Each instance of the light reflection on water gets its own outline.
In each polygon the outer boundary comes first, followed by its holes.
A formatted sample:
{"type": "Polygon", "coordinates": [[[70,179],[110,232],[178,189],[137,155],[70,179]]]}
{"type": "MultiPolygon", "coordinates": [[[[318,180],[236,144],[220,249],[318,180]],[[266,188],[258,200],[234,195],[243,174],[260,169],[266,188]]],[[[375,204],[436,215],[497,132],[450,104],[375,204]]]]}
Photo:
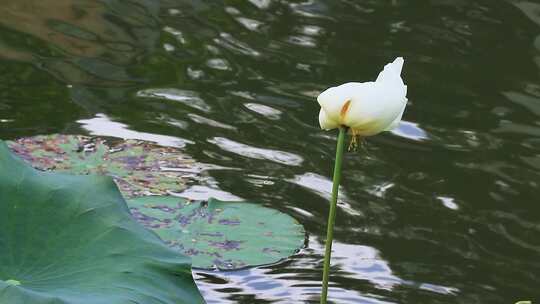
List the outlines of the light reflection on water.
{"type": "Polygon", "coordinates": [[[303,161],[302,157],[288,152],[254,147],[225,138],[221,137],[215,137],[208,140],[208,142],[214,144],[218,146],[222,149],[226,151],[241,155],[242,156],[251,158],[256,159],[262,159],[276,162],[282,164],[293,166],[300,166],[303,161]]]}
{"type": "MultiPolygon", "coordinates": [[[[309,247],[287,262],[273,266],[230,272],[210,272],[195,270],[195,275],[207,298],[212,299],[207,303],[236,303],[237,299],[255,296],[251,300],[255,302],[270,298],[273,303],[285,303],[308,302],[318,303],[318,296],[320,292],[320,281],[314,280],[313,276],[321,275],[312,272],[311,267],[313,263],[322,264],[324,248],[317,238],[311,238],[309,247]],[[285,267],[289,270],[285,273],[279,270],[280,266],[285,267]],[[220,288],[209,288],[217,284],[220,288]],[[300,282],[298,278],[304,279],[300,282]]],[[[427,291],[449,295],[460,293],[458,289],[451,287],[427,283],[421,283],[401,279],[393,273],[388,263],[382,258],[377,250],[368,246],[346,244],[335,242],[333,248],[334,267],[341,269],[339,276],[346,278],[357,283],[368,282],[376,289],[384,293],[397,289],[400,285],[407,286],[416,286],[427,291]]],[[[378,297],[374,294],[365,295],[349,290],[338,283],[332,283],[329,289],[334,303],[392,303],[378,297]]]]}
{"type": "Polygon", "coordinates": [[[185,147],[186,144],[193,144],[194,142],[184,139],[170,136],[134,131],[129,129],[127,125],[109,120],[111,119],[104,114],[98,113],[95,118],[78,120],[77,122],[81,124],[84,129],[91,135],[116,137],[124,139],[135,139],[154,142],[160,145],[181,148],[185,147]]]}
{"type": "Polygon", "coordinates": [[[317,93],[342,82],[374,79],[383,64],[400,55],[406,58],[404,73],[411,101],[398,130],[369,139],[359,152],[346,154],[336,232],[331,297],[340,303],[514,303],[518,298],[539,295],[538,235],[540,162],[539,7],[535,1],[368,1],[328,0],[290,1],[257,0],[216,2],[175,0],[77,1],[4,0],[0,9],[0,133],[4,139],[46,133],[82,133],[156,141],[162,145],[180,147],[201,165],[186,173],[192,180],[183,195],[205,198],[212,195],[225,199],[246,199],[287,212],[304,224],[309,235],[309,245],[290,260],[275,265],[232,273],[197,273],[198,282],[210,303],[317,302],[327,213],[336,133],[320,131],[317,124],[317,93]]]}
{"type": "MultiPolygon", "coordinates": [[[[310,172],[300,175],[296,175],[293,179],[287,180],[290,182],[296,184],[305,188],[323,197],[326,201],[330,201],[332,192],[332,180],[328,178],[322,176],[315,173],[310,172]]],[[[343,187],[340,187],[338,198],[338,207],[353,216],[361,215],[361,213],[353,209],[351,205],[347,202],[349,199],[344,191],[343,187]]]]}
{"type": "Polygon", "coordinates": [[[402,121],[399,126],[395,129],[391,131],[393,134],[409,139],[419,141],[425,140],[429,139],[427,132],[418,126],[418,124],[406,121],[402,121]]]}

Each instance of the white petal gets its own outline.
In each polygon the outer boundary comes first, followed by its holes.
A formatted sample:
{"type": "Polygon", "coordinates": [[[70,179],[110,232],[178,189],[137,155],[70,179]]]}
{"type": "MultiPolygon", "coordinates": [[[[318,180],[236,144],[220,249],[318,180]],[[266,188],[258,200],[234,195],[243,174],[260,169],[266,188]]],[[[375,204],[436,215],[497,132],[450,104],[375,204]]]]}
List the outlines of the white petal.
{"type": "Polygon", "coordinates": [[[404,62],[404,60],[402,57],[398,57],[393,62],[386,65],[385,66],[383,70],[378,76],[376,81],[378,82],[391,81],[396,81],[403,83],[400,76],[404,62]]]}
{"type": "Polygon", "coordinates": [[[352,127],[368,123],[375,119],[374,114],[379,111],[382,104],[379,101],[380,90],[376,88],[381,86],[373,82],[368,83],[356,87],[354,92],[351,93],[351,104],[344,118],[342,123],[350,127],[352,127]]]}
{"type": "Polygon", "coordinates": [[[399,115],[403,113],[406,102],[406,98],[401,87],[387,83],[374,83],[362,89],[353,97],[353,101],[345,119],[344,124],[354,129],[360,136],[371,136],[383,131],[396,120],[399,115]]]}
{"type": "Polygon", "coordinates": [[[357,88],[357,87],[362,85],[362,83],[347,83],[336,87],[332,87],[328,89],[323,92],[318,96],[317,100],[320,105],[324,110],[329,118],[334,121],[340,122],[340,117],[341,111],[346,102],[351,99],[357,88]]]}
{"type": "Polygon", "coordinates": [[[398,127],[404,113],[407,103],[406,101],[403,106],[403,108],[401,112],[393,122],[386,128],[385,127],[385,131],[390,131],[398,127]]]}
{"type": "Polygon", "coordinates": [[[319,122],[322,129],[327,130],[333,129],[339,127],[339,124],[336,122],[330,119],[325,112],[324,109],[321,108],[319,116],[319,122]]]}
{"type": "Polygon", "coordinates": [[[353,83],[348,83],[335,87],[330,88],[319,95],[318,101],[322,108],[319,119],[322,128],[326,129],[337,128],[340,124],[353,128],[356,134],[363,136],[370,136],[397,126],[403,114],[407,100],[406,96],[407,92],[407,88],[400,76],[404,61],[401,57],[386,65],[375,82],[353,83]],[[344,107],[349,102],[346,108],[344,107]]]}

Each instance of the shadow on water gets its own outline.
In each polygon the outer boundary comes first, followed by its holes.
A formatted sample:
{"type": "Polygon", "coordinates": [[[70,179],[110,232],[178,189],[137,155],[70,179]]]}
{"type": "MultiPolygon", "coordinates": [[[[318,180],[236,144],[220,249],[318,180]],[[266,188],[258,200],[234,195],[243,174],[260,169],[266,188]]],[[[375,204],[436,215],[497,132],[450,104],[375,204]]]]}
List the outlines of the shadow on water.
{"type": "Polygon", "coordinates": [[[317,303],[322,266],[322,258],[335,134],[318,130],[316,95],[327,87],[344,82],[373,79],[385,63],[400,55],[406,58],[404,77],[409,87],[409,105],[399,129],[367,140],[364,150],[347,154],[335,238],[331,298],[338,303],[512,303],[524,299],[540,299],[539,185],[540,177],[540,4],[535,1],[484,1],[324,0],[294,1],[260,0],[238,1],[129,0],[71,1],[4,0],[0,9],[0,134],[4,139],[57,132],[117,136],[153,140],[165,145],[181,147],[201,162],[218,166],[208,178],[192,185],[192,195],[250,199],[291,214],[304,224],[309,234],[309,245],[290,260],[275,265],[236,272],[194,272],[208,303],[317,303]]]}

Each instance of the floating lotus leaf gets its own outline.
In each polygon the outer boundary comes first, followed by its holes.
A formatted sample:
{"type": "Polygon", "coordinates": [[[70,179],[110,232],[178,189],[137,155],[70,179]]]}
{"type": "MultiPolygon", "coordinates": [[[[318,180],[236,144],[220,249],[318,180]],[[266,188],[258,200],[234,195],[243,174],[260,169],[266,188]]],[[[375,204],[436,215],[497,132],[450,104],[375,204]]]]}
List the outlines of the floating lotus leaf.
{"type": "Polygon", "coordinates": [[[204,303],[192,278],[189,258],[181,255],[167,247],[157,236],[133,220],[121,195],[111,178],[95,176],[79,176],[37,171],[10,154],[6,145],[0,141],[0,303],[11,304],[157,304],[204,303]]]}
{"type": "Polygon", "coordinates": [[[136,219],[147,227],[153,230],[171,247],[193,258],[193,267],[209,269],[235,269],[258,265],[275,263],[292,255],[304,245],[305,234],[302,226],[291,217],[278,211],[255,204],[212,200],[208,202],[193,202],[170,196],[147,196],[151,194],[163,194],[180,191],[185,188],[184,174],[192,171],[197,164],[176,149],[158,146],[151,143],[131,140],[108,142],[100,138],[71,135],[49,135],[18,139],[8,144],[15,152],[38,168],[45,170],[56,170],[81,174],[107,174],[113,176],[124,196],[129,198],[128,205],[136,219]]]}
{"type": "Polygon", "coordinates": [[[90,174],[109,175],[114,178],[125,197],[131,197],[149,194],[165,194],[169,191],[178,192],[185,189],[185,170],[193,164],[193,160],[189,159],[176,149],[169,147],[162,147],[150,143],[135,140],[119,141],[107,143],[105,139],[73,135],[47,135],[24,138],[8,143],[11,149],[34,166],[43,170],[52,170],[68,172],[76,174],[90,174]]]}
{"type": "Polygon", "coordinates": [[[272,263],[293,255],[297,249],[303,246],[305,234],[302,226],[291,217],[278,211],[255,204],[243,202],[229,202],[212,199],[208,201],[190,201],[180,198],[169,196],[148,196],[128,200],[128,204],[134,217],[145,226],[155,232],[170,246],[193,258],[193,267],[204,268],[235,269],[256,265],[272,263]]]}

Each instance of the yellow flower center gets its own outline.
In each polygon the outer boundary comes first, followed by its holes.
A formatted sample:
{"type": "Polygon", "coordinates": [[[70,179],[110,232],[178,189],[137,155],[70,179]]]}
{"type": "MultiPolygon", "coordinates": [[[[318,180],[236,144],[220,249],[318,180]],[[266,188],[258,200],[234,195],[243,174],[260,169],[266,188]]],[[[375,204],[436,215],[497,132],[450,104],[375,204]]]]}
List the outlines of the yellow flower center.
{"type": "Polygon", "coordinates": [[[351,99],[350,99],[345,102],[345,103],[342,107],[340,113],[340,124],[343,124],[343,122],[348,111],[351,103],[351,99]]]}

